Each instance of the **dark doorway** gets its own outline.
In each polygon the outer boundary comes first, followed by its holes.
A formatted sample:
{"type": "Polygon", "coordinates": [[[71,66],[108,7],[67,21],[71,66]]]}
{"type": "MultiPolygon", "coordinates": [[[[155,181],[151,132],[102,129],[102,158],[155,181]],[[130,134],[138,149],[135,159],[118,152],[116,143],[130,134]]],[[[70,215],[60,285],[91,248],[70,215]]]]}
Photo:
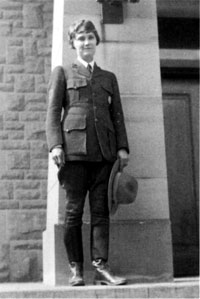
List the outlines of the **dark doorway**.
{"type": "Polygon", "coordinates": [[[164,17],[166,18],[158,18],[159,41],[159,47],[165,49],[199,49],[199,20],[197,17],[196,19],[192,18],[168,18],[164,17]]]}
{"type": "Polygon", "coordinates": [[[199,238],[198,225],[198,176],[198,167],[199,163],[198,158],[198,110],[198,80],[177,80],[163,79],[162,85],[163,87],[163,103],[164,115],[165,137],[166,146],[167,168],[169,196],[170,214],[172,229],[174,272],[175,277],[195,276],[199,275],[199,259],[198,242],[199,238]]]}

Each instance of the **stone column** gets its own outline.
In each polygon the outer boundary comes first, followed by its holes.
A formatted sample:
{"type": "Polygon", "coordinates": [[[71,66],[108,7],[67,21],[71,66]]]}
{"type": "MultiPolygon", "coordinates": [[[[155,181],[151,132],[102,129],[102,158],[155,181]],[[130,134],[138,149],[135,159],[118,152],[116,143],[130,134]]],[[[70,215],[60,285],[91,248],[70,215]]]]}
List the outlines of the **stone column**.
{"type": "MultiPolygon", "coordinates": [[[[49,154],[48,177],[47,200],[47,216],[46,229],[43,234],[43,280],[45,284],[49,284],[53,285],[60,284],[67,284],[68,267],[65,250],[63,242],[63,228],[62,226],[64,219],[63,220],[64,215],[63,211],[65,202],[64,199],[64,191],[59,185],[57,177],[57,168],[53,162],[50,154],[49,154]]],[[[54,1],[53,35],[52,58],[52,70],[55,66],[63,64],[63,27],[64,5],[64,0],[60,0],[58,1],[54,1]]]]}
{"type": "MultiPolygon", "coordinates": [[[[67,42],[67,29],[74,20],[86,18],[94,22],[101,37],[101,42],[97,49],[96,61],[98,65],[115,73],[118,78],[130,146],[130,162],[126,171],[138,178],[139,190],[136,202],[127,206],[120,206],[115,216],[111,218],[110,245],[110,265],[116,273],[128,276],[131,282],[167,281],[173,278],[172,261],[172,249],[168,197],[165,148],[161,82],[157,23],[156,0],[141,0],[136,4],[127,2],[123,4],[124,12],[124,24],[101,24],[101,5],[93,0],[64,0],[64,23],[61,14],[58,20],[59,24],[63,23],[64,32],[63,37],[63,49],[62,62],[65,64],[75,57],[75,51],[70,49],[67,42]]],[[[67,273],[66,254],[62,243],[62,230],[59,221],[63,219],[62,212],[59,217],[58,212],[64,201],[64,196],[58,185],[54,186],[55,194],[52,200],[50,191],[48,198],[48,215],[55,214],[47,224],[47,230],[44,235],[44,249],[46,244],[47,251],[52,254],[50,261],[44,250],[44,266],[54,264],[51,268],[53,279],[49,278],[44,268],[44,282],[60,283],[67,282],[67,273]]],[[[89,238],[90,220],[87,204],[84,216],[83,232],[85,259],[85,272],[90,282],[91,272],[89,245],[89,238]]],[[[53,175],[50,168],[49,176],[53,175]]]]}

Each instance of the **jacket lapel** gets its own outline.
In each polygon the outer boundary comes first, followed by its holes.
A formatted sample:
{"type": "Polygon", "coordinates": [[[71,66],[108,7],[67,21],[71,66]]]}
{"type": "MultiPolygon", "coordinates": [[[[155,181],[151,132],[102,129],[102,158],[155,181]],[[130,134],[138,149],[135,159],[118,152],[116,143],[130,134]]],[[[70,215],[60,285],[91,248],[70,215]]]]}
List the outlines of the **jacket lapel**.
{"type": "Polygon", "coordinates": [[[93,76],[96,76],[101,75],[101,68],[97,66],[96,62],[94,65],[93,74],[93,76]]]}
{"type": "Polygon", "coordinates": [[[88,78],[90,78],[90,73],[88,69],[81,63],[77,60],[73,63],[72,67],[74,71],[75,71],[80,75],[84,76],[88,78]]]}
{"type": "MultiPolygon", "coordinates": [[[[73,64],[72,67],[75,72],[80,75],[83,76],[88,77],[86,78],[91,79],[91,75],[88,69],[80,62],[78,61],[80,60],[76,60],[73,64]]],[[[93,74],[92,72],[92,77],[95,76],[101,75],[101,68],[97,66],[96,62],[94,65],[93,74]]]]}

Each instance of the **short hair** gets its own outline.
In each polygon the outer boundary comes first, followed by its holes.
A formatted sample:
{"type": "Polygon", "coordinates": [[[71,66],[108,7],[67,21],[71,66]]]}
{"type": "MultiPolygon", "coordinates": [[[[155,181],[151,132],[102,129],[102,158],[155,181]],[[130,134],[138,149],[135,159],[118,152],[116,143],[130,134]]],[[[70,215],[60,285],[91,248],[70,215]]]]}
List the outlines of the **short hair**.
{"type": "Polygon", "coordinates": [[[89,20],[81,20],[77,21],[70,26],[68,32],[68,40],[71,47],[71,48],[75,49],[74,44],[75,35],[78,33],[81,28],[83,28],[85,33],[86,31],[87,33],[91,32],[94,33],[95,37],[96,37],[97,45],[100,43],[100,38],[98,33],[93,23],[89,20]]]}

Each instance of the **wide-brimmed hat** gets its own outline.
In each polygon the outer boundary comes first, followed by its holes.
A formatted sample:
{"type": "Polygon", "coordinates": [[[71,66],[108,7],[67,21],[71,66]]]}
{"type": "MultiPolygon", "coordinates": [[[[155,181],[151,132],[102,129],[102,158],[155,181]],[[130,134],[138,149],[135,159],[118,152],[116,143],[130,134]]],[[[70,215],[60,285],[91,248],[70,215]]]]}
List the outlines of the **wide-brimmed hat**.
{"type": "Polygon", "coordinates": [[[117,210],[119,204],[130,204],[134,202],[136,198],[138,189],[138,183],[136,179],[125,171],[120,171],[120,163],[119,159],[117,159],[112,168],[111,173],[109,178],[108,189],[108,205],[110,214],[113,215],[117,210]]]}

